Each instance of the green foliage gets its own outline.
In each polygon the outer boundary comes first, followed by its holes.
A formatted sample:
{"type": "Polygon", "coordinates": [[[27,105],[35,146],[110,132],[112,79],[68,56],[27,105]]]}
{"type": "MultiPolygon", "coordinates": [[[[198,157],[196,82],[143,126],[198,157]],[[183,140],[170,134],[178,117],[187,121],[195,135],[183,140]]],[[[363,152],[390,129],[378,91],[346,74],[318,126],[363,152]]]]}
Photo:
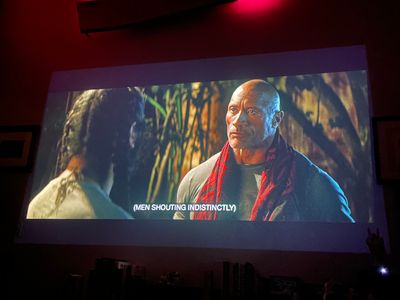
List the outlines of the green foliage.
{"type": "Polygon", "coordinates": [[[147,120],[150,126],[152,132],[150,134],[156,136],[156,140],[152,139],[153,145],[147,145],[147,148],[153,148],[154,154],[154,161],[147,189],[147,194],[146,198],[148,203],[161,202],[173,202],[175,199],[177,188],[182,177],[183,165],[186,159],[191,159],[197,151],[201,151],[200,157],[206,158],[207,154],[209,138],[209,126],[203,129],[202,115],[206,106],[211,111],[211,96],[204,93],[208,83],[196,84],[183,84],[153,87],[144,89],[145,96],[151,108],[147,120]],[[197,147],[198,144],[202,146],[197,147]]]}

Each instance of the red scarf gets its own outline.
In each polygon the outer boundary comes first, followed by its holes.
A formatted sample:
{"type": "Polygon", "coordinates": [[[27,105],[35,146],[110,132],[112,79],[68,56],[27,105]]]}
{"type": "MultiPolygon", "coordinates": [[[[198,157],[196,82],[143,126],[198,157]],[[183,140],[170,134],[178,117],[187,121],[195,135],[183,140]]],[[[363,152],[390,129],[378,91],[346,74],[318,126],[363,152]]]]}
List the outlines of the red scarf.
{"type": "MultiPolygon", "coordinates": [[[[273,142],[273,143],[266,153],[265,168],[261,176],[260,188],[252,209],[250,220],[253,221],[257,220],[268,221],[274,220],[273,209],[281,203],[281,199],[292,193],[294,188],[293,185],[295,173],[294,158],[293,148],[288,145],[278,133],[273,142]]],[[[213,204],[222,202],[221,196],[223,188],[223,183],[228,164],[227,164],[230,154],[230,144],[227,142],[222,149],[220,154],[213,168],[204,185],[201,189],[195,203],[213,204]]],[[[216,220],[219,214],[215,211],[205,211],[203,212],[194,212],[193,219],[198,220],[216,220]]]]}

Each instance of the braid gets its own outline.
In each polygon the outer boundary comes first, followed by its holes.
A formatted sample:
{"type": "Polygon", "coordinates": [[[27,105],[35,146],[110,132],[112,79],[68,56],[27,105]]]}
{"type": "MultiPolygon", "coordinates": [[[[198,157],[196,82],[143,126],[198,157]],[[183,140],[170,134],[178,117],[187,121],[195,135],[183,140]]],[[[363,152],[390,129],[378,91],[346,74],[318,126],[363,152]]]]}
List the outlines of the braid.
{"type": "Polygon", "coordinates": [[[91,101],[85,101],[86,107],[83,111],[81,127],[79,133],[79,140],[78,145],[82,146],[79,149],[82,155],[84,158],[87,150],[87,143],[90,138],[91,133],[90,130],[92,125],[94,112],[94,109],[96,102],[101,102],[101,99],[98,99],[98,94],[96,91],[90,98],[91,101]]]}
{"type": "Polygon", "coordinates": [[[111,161],[114,165],[114,179],[115,190],[120,191],[115,195],[117,203],[124,207],[128,205],[129,193],[129,175],[133,159],[129,141],[130,129],[134,120],[143,119],[143,99],[141,95],[136,89],[132,90],[126,88],[122,89],[91,90],[86,91],[79,96],[67,116],[62,136],[58,144],[58,150],[56,170],[58,174],[67,168],[72,173],[62,179],[56,197],[56,210],[71,191],[78,187],[78,183],[87,176],[95,180],[101,185],[106,182],[111,161]]]}
{"type": "Polygon", "coordinates": [[[83,130],[86,126],[87,121],[92,101],[90,101],[90,98],[87,94],[83,93],[78,98],[69,112],[66,119],[65,123],[62,137],[59,142],[58,145],[59,150],[57,158],[57,166],[56,170],[58,176],[67,166],[70,160],[73,155],[82,154],[83,149],[86,130],[83,130]]]}
{"type": "MultiPolygon", "coordinates": [[[[87,130],[81,130],[88,126],[87,125],[91,108],[93,102],[86,99],[85,95],[82,94],[75,103],[73,107],[68,114],[64,127],[63,135],[59,142],[59,152],[57,156],[57,162],[56,169],[57,175],[66,169],[68,164],[73,156],[77,155],[83,152],[84,142],[85,138],[84,134],[87,133],[87,130]]],[[[82,178],[81,169],[77,166],[71,169],[71,174],[61,179],[59,189],[58,187],[55,203],[55,209],[56,211],[68,194],[78,187],[77,181],[82,178]]]]}
{"type": "Polygon", "coordinates": [[[66,145],[65,141],[66,137],[67,134],[64,131],[61,138],[58,142],[57,145],[57,149],[58,155],[57,153],[56,168],[55,166],[53,177],[55,177],[59,175],[63,169],[62,164],[62,162],[66,154],[66,145]]]}

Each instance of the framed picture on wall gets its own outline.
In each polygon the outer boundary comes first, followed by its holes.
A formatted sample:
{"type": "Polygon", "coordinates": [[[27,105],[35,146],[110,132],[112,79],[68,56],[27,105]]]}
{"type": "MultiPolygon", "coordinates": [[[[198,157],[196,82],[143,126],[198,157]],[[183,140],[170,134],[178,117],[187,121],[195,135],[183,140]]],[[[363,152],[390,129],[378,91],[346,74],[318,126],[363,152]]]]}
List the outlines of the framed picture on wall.
{"type": "Polygon", "coordinates": [[[373,119],[373,127],[375,139],[375,152],[377,173],[377,179],[379,183],[398,181],[400,181],[400,117],[377,117],[373,119]]]}
{"type": "Polygon", "coordinates": [[[32,169],[34,156],[39,135],[40,127],[39,125],[20,125],[16,126],[0,126],[0,170],[18,170],[30,172],[32,169]]]}

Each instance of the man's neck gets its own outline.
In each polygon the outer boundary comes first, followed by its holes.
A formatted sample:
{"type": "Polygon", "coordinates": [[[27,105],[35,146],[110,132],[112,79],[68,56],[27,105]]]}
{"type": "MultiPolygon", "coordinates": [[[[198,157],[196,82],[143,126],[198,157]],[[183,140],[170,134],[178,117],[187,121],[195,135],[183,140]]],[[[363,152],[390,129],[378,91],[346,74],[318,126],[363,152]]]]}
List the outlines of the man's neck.
{"type": "Polygon", "coordinates": [[[235,157],[236,163],[241,164],[248,164],[253,165],[263,163],[265,160],[267,149],[268,148],[262,148],[258,149],[233,149],[233,152],[235,157]]]}

